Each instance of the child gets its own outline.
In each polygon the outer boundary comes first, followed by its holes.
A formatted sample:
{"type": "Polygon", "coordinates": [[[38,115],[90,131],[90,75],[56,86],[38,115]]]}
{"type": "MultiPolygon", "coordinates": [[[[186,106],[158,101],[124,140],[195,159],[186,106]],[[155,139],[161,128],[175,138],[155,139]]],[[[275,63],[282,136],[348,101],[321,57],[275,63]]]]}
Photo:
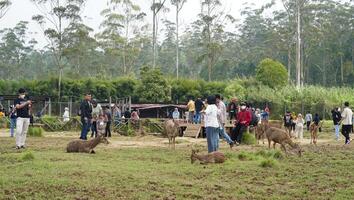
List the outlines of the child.
{"type": "Polygon", "coordinates": [[[105,115],[101,113],[100,115],[99,113],[99,117],[96,122],[97,131],[97,135],[99,135],[100,136],[105,134],[106,127],[107,123],[106,122],[105,115]]]}
{"type": "Polygon", "coordinates": [[[295,122],[296,123],[295,130],[295,137],[299,138],[301,141],[303,138],[303,133],[304,123],[305,123],[303,118],[301,114],[298,114],[298,116],[295,122]]]}

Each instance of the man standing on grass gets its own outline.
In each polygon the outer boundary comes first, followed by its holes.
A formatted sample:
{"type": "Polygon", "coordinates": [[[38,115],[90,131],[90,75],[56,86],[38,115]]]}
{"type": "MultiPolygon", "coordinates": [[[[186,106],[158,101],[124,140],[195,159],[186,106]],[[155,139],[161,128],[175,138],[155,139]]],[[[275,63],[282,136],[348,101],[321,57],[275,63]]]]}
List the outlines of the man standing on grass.
{"type": "Polygon", "coordinates": [[[345,138],[345,143],[346,145],[350,143],[350,137],[349,135],[351,131],[352,125],[352,121],[353,113],[351,109],[349,107],[349,102],[345,102],[344,105],[345,107],[341,115],[342,119],[342,133],[345,138]]]}
{"type": "Polygon", "coordinates": [[[82,129],[80,139],[85,140],[87,140],[87,136],[88,132],[89,131],[91,126],[92,112],[92,108],[91,99],[92,97],[90,93],[86,93],[83,101],[81,102],[80,107],[80,113],[82,125],[82,129]]]}
{"type": "Polygon", "coordinates": [[[202,100],[200,99],[202,98],[197,98],[197,100],[195,102],[195,110],[194,123],[196,124],[200,124],[201,122],[201,112],[203,108],[204,104],[202,100]]]}
{"type": "Polygon", "coordinates": [[[308,132],[310,129],[310,125],[312,121],[312,114],[308,111],[306,115],[305,114],[305,118],[307,130],[308,132]]]}
{"type": "Polygon", "coordinates": [[[195,103],[192,99],[191,97],[187,105],[188,111],[188,121],[189,123],[193,123],[194,121],[195,104],[195,103]]]}
{"type": "Polygon", "coordinates": [[[234,142],[232,141],[230,137],[225,131],[225,124],[227,119],[226,118],[226,107],[219,94],[217,94],[216,96],[215,94],[216,100],[216,105],[217,107],[220,111],[220,115],[218,116],[218,120],[220,124],[220,135],[227,141],[230,146],[231,149],[234,145],[234,142]]]}
{"type": "Polygon", "coordinates": [[[25,96],[26,91],[22,88],[18,90],[19,96],[14,102],[14,106],[15,104],[17,118],[16,125],[16,149],[18,149],[25,148],[25,144],[26,138],[27,133],[30,122],[30,118],[29,109],[32,103],[30,100],[25,99],[26,94],[25,96]]]}

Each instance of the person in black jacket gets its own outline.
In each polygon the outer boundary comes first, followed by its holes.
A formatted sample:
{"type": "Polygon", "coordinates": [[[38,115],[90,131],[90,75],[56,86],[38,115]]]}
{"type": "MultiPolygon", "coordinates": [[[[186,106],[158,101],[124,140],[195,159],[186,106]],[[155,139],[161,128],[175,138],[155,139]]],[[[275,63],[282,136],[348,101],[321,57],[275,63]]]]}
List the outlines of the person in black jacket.
{"type": "Polygon", "coordinates": [[[92,97],[90,93],[86,93],[85,96],[84,100],[81,102],[80,107],[80,113],[82,125],[82,129],[80,139],[85,140],[87,140],[87,134],[90,129],[91,125],[92,113],[92,108],[91,99],[92,97]]]}
{"type": "Polygon", "coordinates": [[[335,136],[337,141],[339,140],[339,136],[340,124],[341,119],[342,119],[340,111],[340,108],[336,108],[332,110],[332,117],[334,125],[335,132],[335,136]]]}

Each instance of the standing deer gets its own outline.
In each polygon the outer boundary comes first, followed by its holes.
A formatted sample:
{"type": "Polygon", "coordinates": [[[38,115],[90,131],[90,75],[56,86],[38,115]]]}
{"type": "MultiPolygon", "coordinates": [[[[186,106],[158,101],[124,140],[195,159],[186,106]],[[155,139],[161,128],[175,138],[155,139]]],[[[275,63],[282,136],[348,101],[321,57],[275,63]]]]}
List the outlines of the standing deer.
{"type": "Polygon", "coordinates": [[[168,138],[169,140],[169,147],[171,147],[171,143],[173,145],[173,149],[175,149],[175,138],[178,136],[179,132],[179,124],[177,120],[166,120],[164,124],[164,132],[168,138]]]}
{"type": "Polygon", "coordinates": [[[321,128],[323,123],[324,122],[320,122],[317,126],[315,123],[313,123],[310,125],[310,129],[311,137],[310,144],[314,144],[315,145],[317,144],[318,132],[319,128],[321,128]]]}

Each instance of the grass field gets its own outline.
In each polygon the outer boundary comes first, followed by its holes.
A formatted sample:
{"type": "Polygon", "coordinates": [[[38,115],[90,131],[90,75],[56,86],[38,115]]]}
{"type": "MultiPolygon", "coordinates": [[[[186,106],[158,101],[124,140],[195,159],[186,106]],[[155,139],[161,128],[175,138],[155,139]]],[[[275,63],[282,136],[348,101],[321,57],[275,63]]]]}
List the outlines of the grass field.
{"type": "Polygon", "coordinates": [[[260,145],[236,147],[231,151],[224,142],[221,151],[225,152],[228,159],[224,164],[207,165],[191,164],[190,159],[191,145],[204,151],[206,149],[204,140],[188,140],[178,139],[177,150],[168,150],[165,139],[155,138],[151,136],[140,138],[115,137],[110,140],[112,144],[99,146],[96,150],[97,154],[69,154],[64,151],[66,145],[75,136],[63,134],[59,136],[47,135],[41,138],[28,138],[28,148],[22,152],[14,149],[14,139],[0,136],[0,199],[75,199],[79,200],[88,199],[354,199],[354,145],[343,147],[341,142],[331,141],[329,134],[322,134],[320,138],[325,139],[316,147],[305,144],[301,146],[305,151],[303,157],[292,155],[282,158],[277,151],[268,152],[266,146],[260,145]],[[140,145],[146,143],[151,145],[140,145]]]}

